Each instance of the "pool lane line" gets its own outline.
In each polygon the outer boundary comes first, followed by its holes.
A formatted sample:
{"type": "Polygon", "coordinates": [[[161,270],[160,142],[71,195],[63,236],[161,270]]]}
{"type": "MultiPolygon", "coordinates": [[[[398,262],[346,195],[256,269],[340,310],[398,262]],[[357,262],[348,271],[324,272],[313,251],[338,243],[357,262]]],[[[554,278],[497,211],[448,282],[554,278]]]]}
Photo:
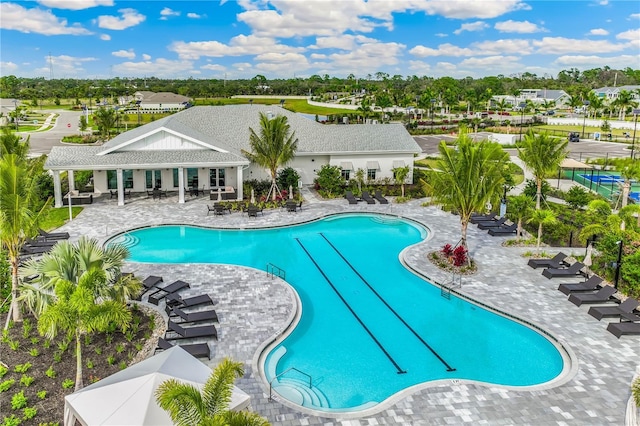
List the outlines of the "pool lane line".
{"type": "Polygon", "coordinates": [[[325,279],[344,304],[356,319],[394,366],[397,370],[397,374],[406,374],[408,371],[402,369],[368,328],[340,293],[305,247],[299,239],[300,238],[294,238],[299,244],[303,250],[325,279]]]}
{"type": "Polygon", "coordinates": [[[355,268],[342,254],[328,239],[323,233],[319,233],[323,238],[353,271],[394,315],[406,326],[408,330],[412,332],[416,337],[431,353],[437,357],[446,368],[448,372],[456,371],[456,369],[451,367],[417,332],[400,316],[398,312],[393,309],[389,304],[367,281],[355,268]]]}

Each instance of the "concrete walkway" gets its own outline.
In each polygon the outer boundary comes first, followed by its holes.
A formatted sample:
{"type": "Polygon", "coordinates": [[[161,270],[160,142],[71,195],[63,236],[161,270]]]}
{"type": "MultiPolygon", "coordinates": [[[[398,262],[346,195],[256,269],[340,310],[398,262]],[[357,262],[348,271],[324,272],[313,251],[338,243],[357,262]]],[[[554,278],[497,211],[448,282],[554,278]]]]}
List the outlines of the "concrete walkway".
{"type": "MultiPolygon", "coordinates": [[[[442,425],[461,424],[522,425],[590,425],[601,424],[622,425],[630,392],[630,382],[640,358],[640,336],[624,336],[619,340],[606,331],[607,321],[597,321],[586,313],[588,307],[575,307],[557,288],[559,279],[548,280],[537,270],[529,268],[521,254],[531,248],[508,248],[502,246],[503,237],[493,237],[471,225],[468,232],[470,250],[479,267],[478,273],[462,279],[460,293],[545,329],[573,354],[569,376],[561,383],[536,390],[521,390],[477,383],[462,379],[421,385],[378,406],[378,411],[365,416],[341,414],[329,415],[298,410],[289,403],[268,400],[268,385],[260,380],[255,369],[257,352],[261,346],[288,325],[295,310],[294,293],[284,281],[270,279],[265,272],[236,266],[191,264],[182,265],[130,263],[127,268],[143,278],[150,274],[163,276],[166,283],[180,278],[191,283],[187,296],[207,292],[217,301],[219,340],[211,343],[215,357],[207,364],[214,365],[226,355],[245,363],[247,375],[236,382],[238,386],[251,395],[253,408],[275,425],[442,425]]],[[[350,205],[343,199],[323,201],[305,187],[303,192],[308,200],[300,213],[289,213],[284,210],[265,211],[265,215],[252,220],[238,212],[222,216],[207,215],[208,198],[187,198],[186,204],[178,204],[176,196],[160,200],[135,197],[119,208],[116,201],[100,197],[74,220],[61,228],[77,239],[83,234],[103,241],[108,237],[139,226],[166,224],[189,224],[221,228],[253,228],[305,222],[329,214],[348,212],[376,212],[407,217],[425,225],[431,232],[427,240],[405,251],[404,260],[413,268],[434,281],[445,282],[451,278],[426,260],[427,253],[459,240],[460,228],[457,217],[434,207],[422,207],[423,199],[401,204],[350,205]]]]}

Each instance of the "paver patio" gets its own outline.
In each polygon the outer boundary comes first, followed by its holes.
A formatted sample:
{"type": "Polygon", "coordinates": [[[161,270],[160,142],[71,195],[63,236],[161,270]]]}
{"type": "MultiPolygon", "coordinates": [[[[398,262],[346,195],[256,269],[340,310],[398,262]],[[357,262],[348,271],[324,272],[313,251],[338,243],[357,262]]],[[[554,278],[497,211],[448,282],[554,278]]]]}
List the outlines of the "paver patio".
{"type": "MultiPolygon", "coordinates": [[[[255,370],[257,349],[267,340],[287,326],[295,309],[293,291],[279,279],[270,279],[264,271],[227,265],[187,265],[130,263],[127,268],[141,276],[162,275],[166,283],[182,278],[192,284],[186,295],[209,293],[217,302],[219,340],[213,344],[214,356],[209,363],[213,366],[226,355],[245,363],[246,375],[235,383],[251,396],[253,409],[277,425],[366,425],[499,424],[622,425],[630,391],[630,383],[640,359],[640,336],[625,336],[618,340],[606,330],[607,321],[598,321],[587,314],[588,307],[575,307],[557,288],[559,279],[545,279],[539,270],[529,268],[520,253],[530,249],[501,247],[504,237],[493,237],[471,225],[468,232],[468,242],[473,256],[479,265],[479,273],[462,279],[461,293],[548,330],[577,358],[574,374],[562,385],[538,390],[517,390],[460,380],[442,381],[385,404],[378,413],[362,417],[345,415],[336,418],[302,412],[287,404],[268,400],[268,386],[259,381],[255,370]]],[[[82,214],[60,229],[70,233],[74,239],[84,235],[104,241],[115,234],[136,227],[161,224],[188,224],[225,228],[247,228],[291,224],[341,212],[377,212],[398,215],[418,221],[432,230],[428,240],[404,251],[404,259],[411,267],[440,282],[445,282],[451,278],[426,260],[427,253],[459,240],[459,218],[434,207],[421,207],[422,199],[403,204],[349,205],[346,200],[319,201],[305,188],[304,193],[306,201],[301,212],[291,213],[283,209],[268,211],[262,216],[251,218],[237,212],[223,216],[207,215],[208,198],[187,198],[186,204],[177,204],[177,196],[159,200],[136,197],[120,208],[116,201],[103,197],[85,208],[82,214]]]]}

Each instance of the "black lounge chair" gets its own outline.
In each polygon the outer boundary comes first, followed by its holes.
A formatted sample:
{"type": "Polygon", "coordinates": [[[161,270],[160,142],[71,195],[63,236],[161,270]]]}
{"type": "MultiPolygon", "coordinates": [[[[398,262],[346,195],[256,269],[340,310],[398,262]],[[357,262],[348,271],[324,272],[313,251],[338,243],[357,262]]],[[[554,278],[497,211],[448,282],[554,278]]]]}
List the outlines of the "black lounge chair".
{"type": "Polygon", "coordinates": [[[376,190],[374,194],[374,198],[381,204],[388,204],[388,200],[383,196],[380,190],[376,190]]]}
{"type": "Polygon", "coordinates": [[[44,237],[45,239],[52,240],[60,240],[69,239],[71,235],[67,232],[50,233],[45,231],[41,229],[38,230],[40,236],[44,237]]]}
{"type": "Polygon", "coordinates": [[[563,283],[559,285],[558,290],[567,295],[568,295],[574,292],[584,292],[593,291],[598,289],[600,284],[602,283],[603,279],[596,275],[590,276],[590,278],[583,282],[575,283],[563,283]]]}
{"type": "Polygon", "coordinates": [[[477,223],[478,229],[485,230],[502,227],[508,218],[504,217],[493,221],[483,222],[477,223]]]}
{"type": "Polygon", "coordinates": [[[618,306],[594,306],[589,309],[588,314],[599,320],[606,317],[615,317],[620,316],[620,314],[626,313],[631,314],[640,304],[640,302],[632,298],[628,298],[618,306]]]}
{"type": "Polygon", "coordinates": [[[607,285],[602,288],[594,293],[586,293],[571,294],[568,300],[577,306],[581,306],[583,304],[591,304],[598,303],[613,302],[612,296],[618,291],[614,287],[607,285]]]}
{"type": "Polygon", "coordinates": [[[30,255],[43,254],[51,250],[53,246],[54,245],[37,246],[23,245],[20,252],[21,255],[30,255]]]}
{"type": "Polygon", "coordinates": [[[159,301],[161,300],[169,294],[175,293],[183,289],[191,287],[189,284],[181,280],[178,280],[164,287],[160,288],[158,287],[156,291],[148,296],[148,302],[153,304],[158,305],[159,301]]]}
{"type": "Polygon", "coordinates": [[[151,275],[146,278],[142,281],[141,280],[142,285],[142,288],[140,293],[136,298],[136,300],[141,300],[142,296],[147,292],[158,285],[159,285],[159,283],[163,282],[163,278],[159,276],[155,276],[151,275]]]}
{"type": "Polygon", "coordinates": [[[258,213],[263,214],[263,209],[254,205],[249,205],[247,208],[247,213],[249,217],[257,217],[258,213]]]}
{"type": "Polygon", "coordinates": [[[548,268],[543,271],[542,275],[549,279],[559,277],[567,277],[579,275],[581,274],[581,270],[586,266],[580,262],[576,262],[566,268],[548,268]]]}
{"type": "MultiPolygon", "coordinates": [[[[198,358],[207,357],[210,361],[211,357],[211,351],[209,345],[206,343],[195,343],[197,344],[192,344],[176,345],[179,346],[193,356],[198,358]]],[[[166,350],[172,348],[174,345],[161,337],[158,340],[156,351],[159,349],[166,350]]]]}
{"type": "Polygon", "coordinates": [[[371,197],[371,196],[368,191],[363,190],[362,192],[362,196],[361,198],[369,204],[375,204],[375,199],[371,197]]]}
{"type": "Polygon", "coordinates": [[[349,204],[357,204],[358,200],[355,197],[351,191],[346,191],[345,196],[346,199],[348,200],[349,204]]]}
{"type": "Polygon", "coordinates": [[[529,266],[535,269],[540,268],[548,268],[546,267],[555,268],[561,268],[564,263],[563,261],[568,257],[565,253],[560,252],[552,258],[545,258],[537,259],[533,258],[528,260],[528,266],[529,266]]]}
{"type": "Polygon", "coordinates": [[[624,314],[621,316],[620,323],[612,322],[607,326],[607,330],[619,338],[623,335],[640,335],[640,316],[631,314],[624,314]]]}
{"type": "Polygon", "coordinates": [[[489,235],[494,236],[510,235],[516,233],[517,231],[517,224],[510,224],[512,225],[504,226],[504,225],[497,228],[493,228],[489,229],[489,235]]]}
{"type": "Polygon", "coordinates": [[[199,295],[183,299],[178,293],[173,293],[166,296],[165,301],[167,306],[176,307],[176,306],[182,309],[191,307],[196,306],[201,306],[214,305],[214,302],[208,294],[199,295]]]}
{"type": "Polygon", "coordinates": [[[214,209],[214,215],[223,215],[231,212],[229,207],[228,206],[224,204],[217,203],[213,205],[214,209]]]}
{"type": "Polygon", "coordinates": [[[181,324],[186,323],[195,323],[199,322],[210,321],[219,322],[216,311],[212,309],[211,310],[191,312],[186,312],[178,307],[172,307],[168,306],[164,309],[171,319],[178,317],[182,319],[181,324]]]}
{"type": "Polygon", "coordinates": [[[470,223],[475,224],[477,224],[481,222],[485,222],[490,221],[497,220],[497,216],[495,214],[491,213],[492,214],[472,214],[470,221],[470,223]]]}
{"type": "Polygon", "coordinates": [[[192,327],[183,327],[169,319],[168,324],[168,328],[167,333],[172,333],[177,334],[177,337],[168,337],[165,333],[165,340],[175,340],[188,338],[205,337],[214,337],[217,341],[217,331],[214,325],[207,325],[192,327]]]}

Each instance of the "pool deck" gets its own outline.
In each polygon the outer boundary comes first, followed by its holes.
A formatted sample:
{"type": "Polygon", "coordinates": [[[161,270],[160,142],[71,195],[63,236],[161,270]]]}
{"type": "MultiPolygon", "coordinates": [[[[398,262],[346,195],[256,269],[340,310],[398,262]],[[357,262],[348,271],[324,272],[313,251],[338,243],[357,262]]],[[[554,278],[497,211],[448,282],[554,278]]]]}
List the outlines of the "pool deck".
{"type": "MultiPolygon", "coordinates": [[[[260,382],[254,367],[256,350],[286,327],[295,313],[295,294],[282,280],[269,278],[264,271],[226,265],[173,264],[155,265],[131,263],[126,268],[143,278],[149,275],[162,275],[166,284],[180,278],[192,284],[184,295],[209,293],[217,302],[219,340],[212,343],[214,358],[206,363],[212,366],[226,356],[245,363],[246,375],[235,384],[251,396],[251,407],[275,425],[443,425],[467,423],[497,425],[527,424],[542,425],[623,425],[630,392],[630,383],[640,359],[640,336],[624,336],[619,340],[606,330],[607,320],[598,321],[587,314],[588,306],[576,307],[557,289],[558,283],[575,280],[544,278],[540,269],[533,270],[519,254],[532,248],[505,248],[500,244],[506,237],[494,237],[470,224],[468,231],[468,245],[479,267],[478,274],[462,278],[461,293],[541,327],[559,339],[577,359],[573,374],[565,383],[550,388],[523,391],[456,380],[437,383],[387,402],[382,410],[373,415],[329,417],[302,412],[282,403],[268,400],[268,386],[260,382]]],[[[268,211],[254,219],[238,212],[222,216],[207,214],[208,198],[187,198],[185,204],[177,204],[177,196],[159,200],[143,197],[128,199],[125,206],[118,207],[115,199],[100,197],[74,220],[61,227],[75,239],[83,235],[104,241],[110,236],[133,228],[161,224],[188,224],[225,228],[247,228],[284,225],[308,221],[328,214],[350,212],[373,212],[397,215],[415,220],[427,226],[433,232],[428,240],[405,251],[405,260],[411,267],[440,282],[447,282],[451,277],[432,265],[426,258],[427,253],[459,240],[460,229],[458,217],[433,207],[421,207],[422,199],[403,204],[349,205],[345,199],[320,201],[305,187],[305,202],[301,212],[290,213],[285,210],[268,211]]]]}

